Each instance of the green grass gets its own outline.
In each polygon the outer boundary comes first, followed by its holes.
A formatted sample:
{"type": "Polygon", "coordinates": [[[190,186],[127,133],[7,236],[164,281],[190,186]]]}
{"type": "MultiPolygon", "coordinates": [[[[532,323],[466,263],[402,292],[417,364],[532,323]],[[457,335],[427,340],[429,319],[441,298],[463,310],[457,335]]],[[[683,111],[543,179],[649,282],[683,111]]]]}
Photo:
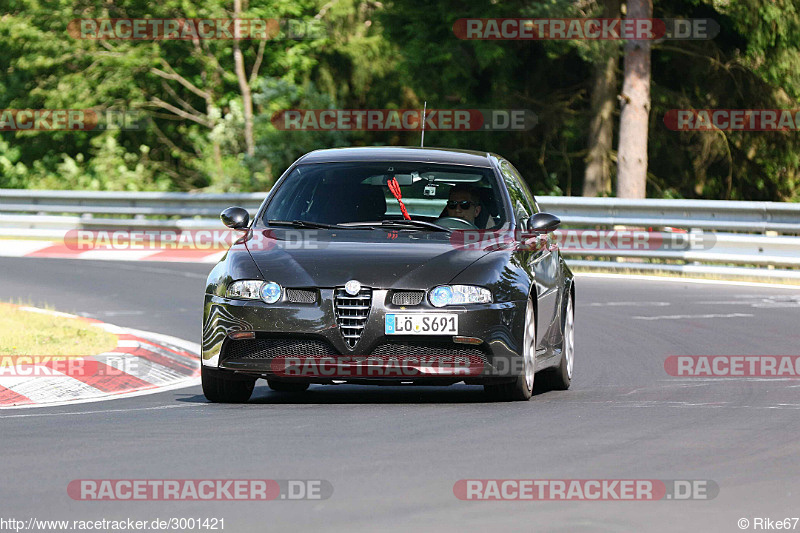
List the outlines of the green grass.
{"type": "Polygon", "coordinates": [[[117,345],[117,337],[90,323],[77,319],[27,311],[6,303],[0,303],[0,355],[65,356],[90,356],[113,350],[117,345]]]}

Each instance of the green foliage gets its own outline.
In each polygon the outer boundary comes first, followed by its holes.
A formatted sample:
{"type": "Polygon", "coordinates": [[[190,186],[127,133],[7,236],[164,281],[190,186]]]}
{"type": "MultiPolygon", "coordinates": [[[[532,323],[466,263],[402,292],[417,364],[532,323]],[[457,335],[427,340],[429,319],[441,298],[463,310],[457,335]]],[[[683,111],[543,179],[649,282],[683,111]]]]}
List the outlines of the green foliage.
{"type": "Polygon", "coordinates": [[[745,2],[693,1],[670,0],[657,4],[659,16],[711,18],[719,22],[722,31],[713,41],[673,41],[656,46],[653,53],[652,113],[650,133],[650,172],[656,176],[651,182],[650,195],[745,200],[798,200],[800,196],[800,178],[798,171],[800,144],[796,131],[780,132],[672,132],[665,128],[662,118],[669,109],[685,108],[706,109],[798,109],[798,69],[793,66],[800,56],[800,18],[793,7],[778,1],[749,0],[745,2]],[[783,9],[780,21],[776,20],[775,6],[783,9]]]}
{"type": "MultiPolygon", "coordinates": [[[[511,0],[506,2],[401,0],[243,0],[243,17],[312,20],[323,30],[302,40],[239,41],[253,99],[255,155],[246,156],[244,100],[234,66],[234,42],[227,40],[181,41],[107,41],[74,39],[66,33],[69,21],[78,18],[232,18],[234,0],[160,0],[6,0],[0,20],[0,109],[94,109],[141,110],[149,117],[141,130],[0,132],[0,187],[139,190],[265,191],[295,158],[312,149],[352,145],[418,145],[418,132],[287,132],[276,129],[270,120],[279,109],[374,109],[434,108],[529,109],[538,115],[538,126],[527,132],[426,132],[426,145],[494,151],[513,160],[537,194],[580,194],[591,112],[590,99],[594,66],[603,56],[620,53],[620,42],[572,41],[466,41],[455,37],[452,24],[461,17],[589,17],[602,12],[596,0],[511,0]]],[[[712,18],[721,25],[720,35],[711,41],[668,41],[653,43],[648,193],[649,197],[800,200],[800,148],[797,132],[673,132],[663,125],[664,112],[679,108],[800,108],[800,14],[794,0],[660,0],[654,3],[656,17],[712,18]]]]}

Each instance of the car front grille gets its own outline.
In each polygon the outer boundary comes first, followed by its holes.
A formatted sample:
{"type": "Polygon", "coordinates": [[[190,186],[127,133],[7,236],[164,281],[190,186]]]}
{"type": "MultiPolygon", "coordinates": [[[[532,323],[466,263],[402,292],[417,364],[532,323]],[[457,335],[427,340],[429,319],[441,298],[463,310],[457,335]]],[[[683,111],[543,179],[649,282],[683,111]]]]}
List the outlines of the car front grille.
{"type": "Polygon", "coordinates": [[[338,354],[336,350],[328,341],[317,339],[270,338],[259,338],[255,339],[229,340],[225,343],[221,359],[225,361],[230,360],[261,360],[284,356],[334,356],[338,354]]]}
{"type": "Polygon", "coordinates": [[[357,295],[351,296],[342,288],[335,289],[334,300],[334,306],[336,314],[336,319],[346,343],[351,348],[355,346],[363,331],[370,311],[372,298],[372,289],[362,287],[357,295]]]}
{"type": "Polygon", "coordinates": [[[287,298],[290,302],[297,303],[315,303],[317,299],[317,293],[315,290],[297,289],[286,289],[287,298]]]}
{"type": "Polygon", "coordinates": [[[424,296],[424,291],[395,291],[392,296],[392,304],[400,306],[414,306],[420,304],[424,296]]]}

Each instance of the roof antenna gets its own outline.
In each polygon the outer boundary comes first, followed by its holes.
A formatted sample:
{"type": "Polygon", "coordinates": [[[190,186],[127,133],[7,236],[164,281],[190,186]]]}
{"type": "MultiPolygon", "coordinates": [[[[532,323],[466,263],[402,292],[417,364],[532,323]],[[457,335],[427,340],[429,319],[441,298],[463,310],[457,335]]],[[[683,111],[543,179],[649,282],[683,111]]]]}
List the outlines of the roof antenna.
{"type": "Polygon", "coordinates": [[[425,123],[426,113],[427,101],[424,102],[424,107],[422,121],[422,127],[421,142],[420,147],[424,147],[424,143],[425,123]]]}

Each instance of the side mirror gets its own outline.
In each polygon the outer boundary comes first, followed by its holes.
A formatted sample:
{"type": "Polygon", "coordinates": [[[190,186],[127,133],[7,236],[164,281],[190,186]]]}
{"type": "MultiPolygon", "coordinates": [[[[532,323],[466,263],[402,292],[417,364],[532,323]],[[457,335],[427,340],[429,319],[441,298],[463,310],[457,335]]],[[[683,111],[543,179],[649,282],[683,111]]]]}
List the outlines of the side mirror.
{"type": "Polygon", "coordinates": [[[561,221],[558,217],[548,213],[537,213],[527,221],[526,227],[527,231],[535,233],[548,233],[556,230],[559,226],[561,221]]]}
{"type": "Polygon", "coordinates": [[[249,220],[249,215],[248,211],[240,207],[229,207],[222,212],[220,216],[222,223],[229,228],[236,230],[245,230],[248,228],[249,220]]]}

